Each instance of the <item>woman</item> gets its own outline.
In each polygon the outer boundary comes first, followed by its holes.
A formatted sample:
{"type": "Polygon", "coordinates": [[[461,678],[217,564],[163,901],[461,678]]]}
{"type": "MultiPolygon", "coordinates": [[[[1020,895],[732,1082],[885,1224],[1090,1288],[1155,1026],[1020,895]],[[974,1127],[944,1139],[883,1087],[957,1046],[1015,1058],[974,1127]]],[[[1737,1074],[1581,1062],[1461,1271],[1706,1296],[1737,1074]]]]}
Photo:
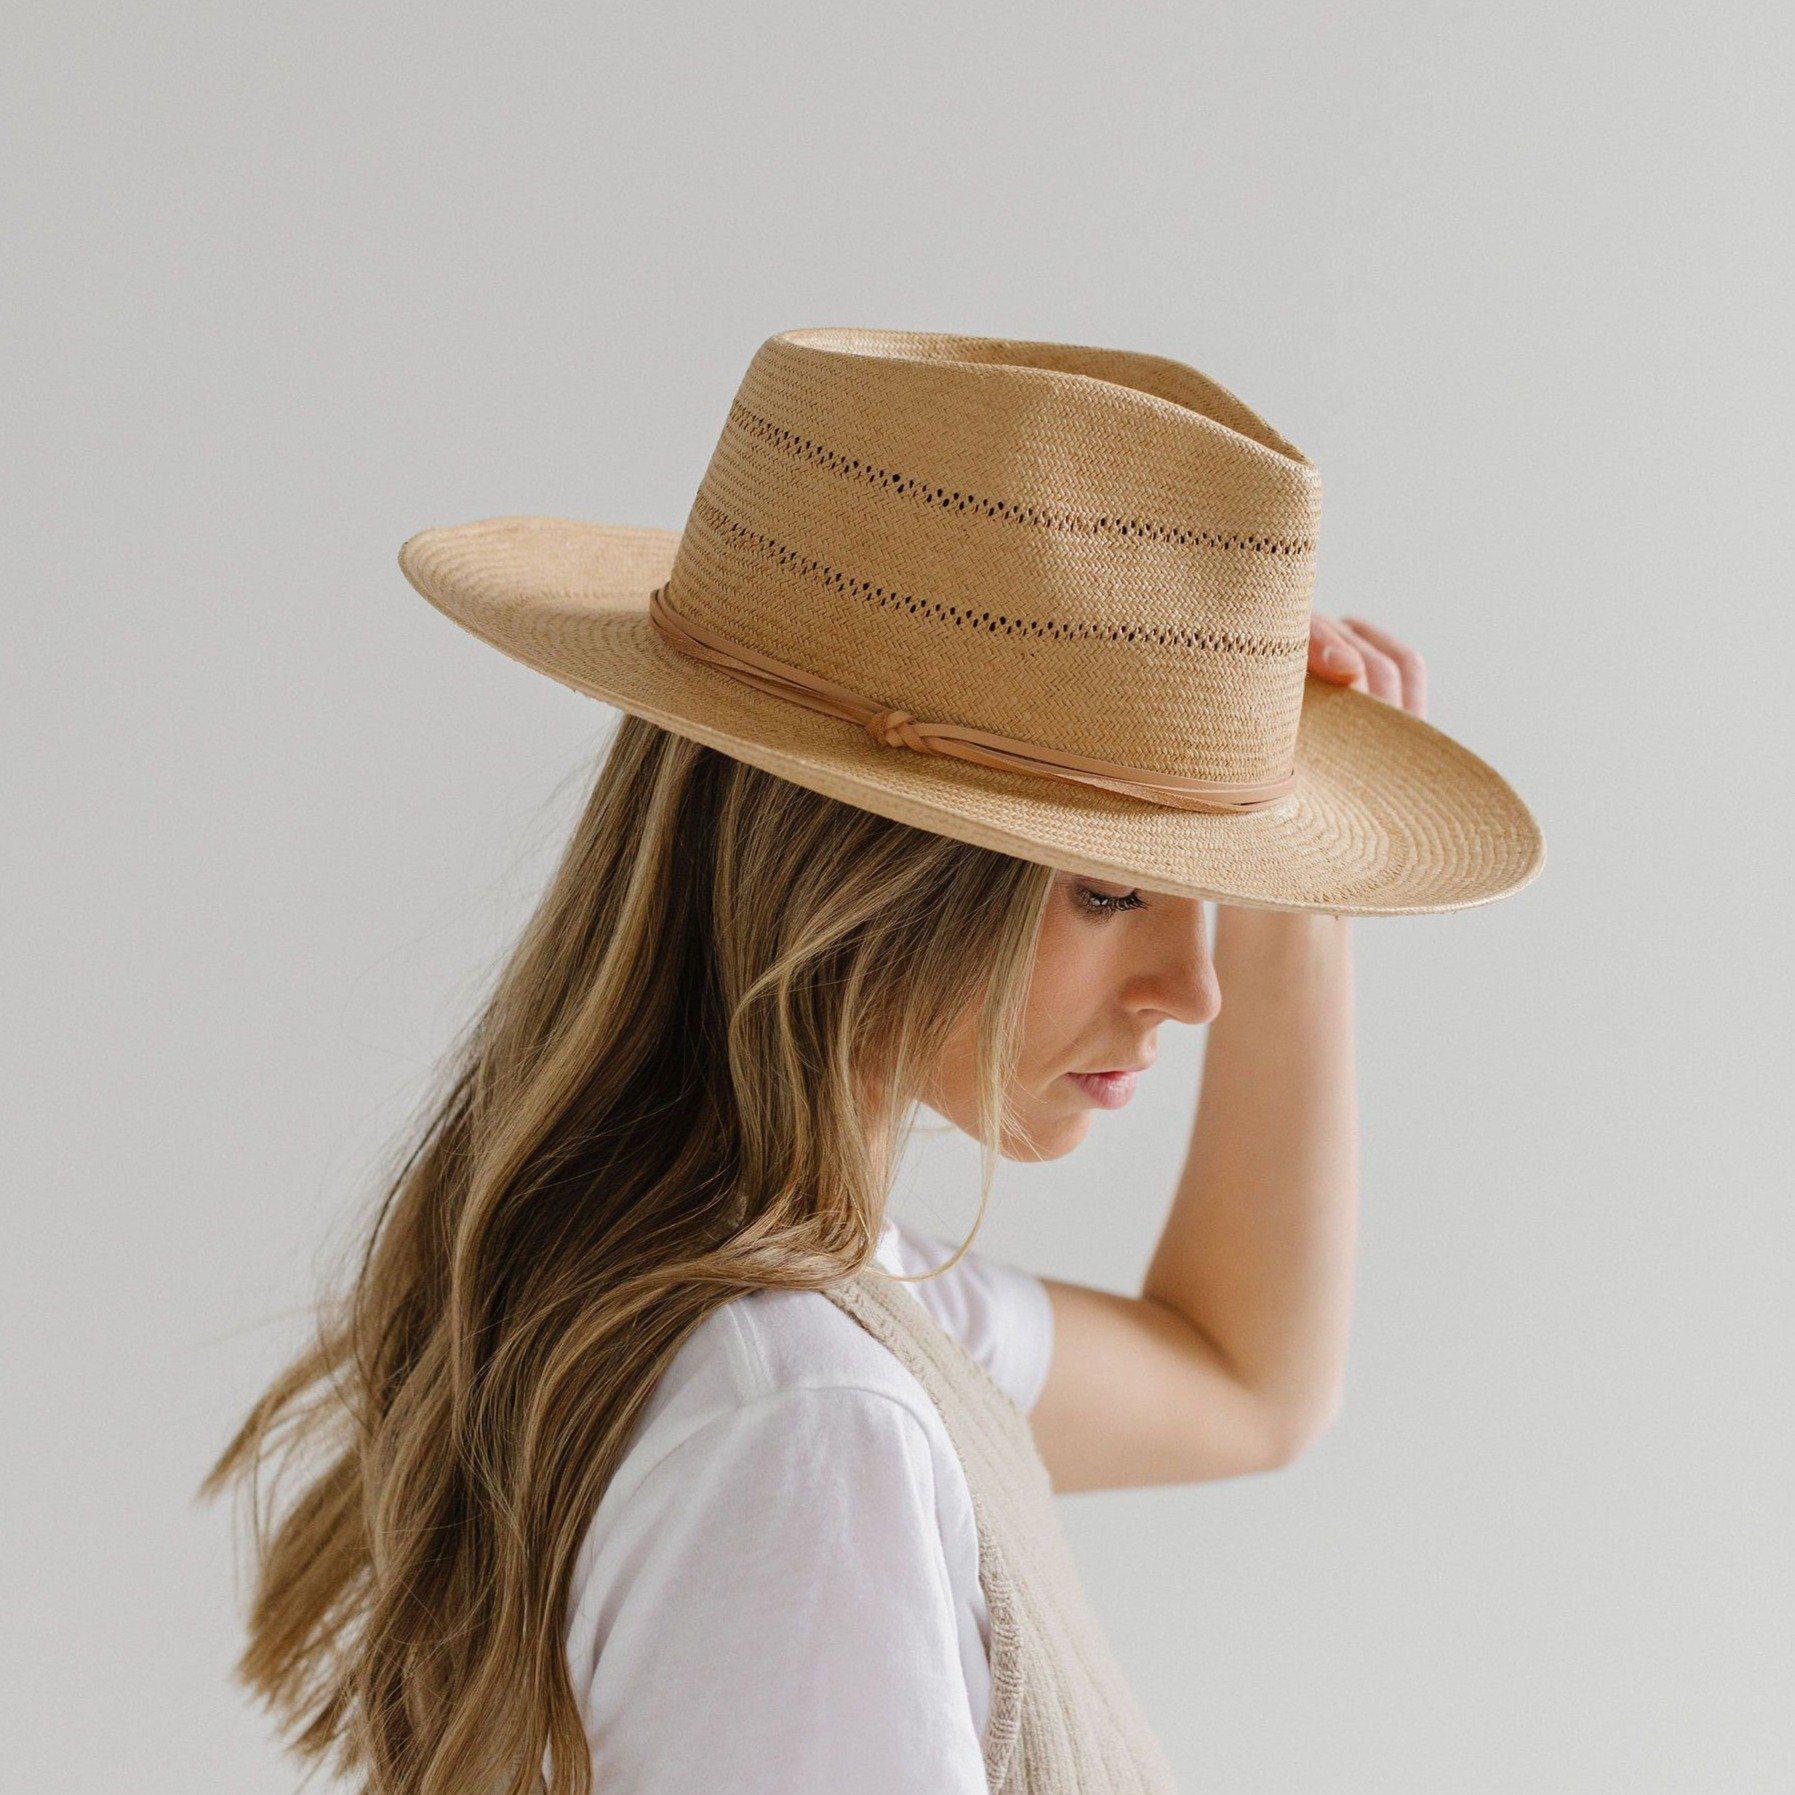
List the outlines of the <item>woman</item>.
{"type": "Polygon", "coordinates": [[[254,1477],[279,1444],[321,1455],[279,1524],[258,1515],[259,1575],[241,1674],[291,1726],[297,1746],[384,1790],[1164,1791],[1173,1779],[1079,1592],[1051,1492],[1220,1478],[1285,1464],[1333,1417],[1345,1358],[1356,1187],[1348,916],[1462,908],[1518,890],[1542,861],[1534,819],[1497,773],[1426,723],[1420,658],[1376,625],[1312,615],[1317,478],[1305,457],[1231,395],[1175,361],[1068,346],[882,332],[807,331],[772,338],[753,359],[682,534],[515,518],[425,532],[401,556],[425,597],[505,652],[626,712],[563,861],[393,1180],[352,1286],[326,1310],[316,1344],[260,1401],[204,1486],[254,1477]],[[1044,1279],[894,1225],[884,1204],[905,1128],[922,1102],[981,1140],[984,1212],[997,1159],[1063,1156],[1152,1062],[1163,1022],[1210,1025],[1201,1098],[1178,1190],[1137,1296],[1044,1279]]]}

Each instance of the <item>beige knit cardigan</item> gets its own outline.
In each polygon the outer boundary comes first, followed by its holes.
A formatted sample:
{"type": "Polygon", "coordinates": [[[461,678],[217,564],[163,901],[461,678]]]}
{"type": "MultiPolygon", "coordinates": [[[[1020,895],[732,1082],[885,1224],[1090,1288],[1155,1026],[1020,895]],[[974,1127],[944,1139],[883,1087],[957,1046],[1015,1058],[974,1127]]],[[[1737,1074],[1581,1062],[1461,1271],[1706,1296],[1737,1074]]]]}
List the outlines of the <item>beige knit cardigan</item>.
{"type": "Polygon", "coordinates": [[[1176,1795],[1170,1765],[1131,1696],[1078,1580],[1046,1470],[1025,1414],[988,1372],[883,1268],[871,1262],[823,1293],[888,1347],[918,1380],[938,1409],[965,1471],[977,1523],[980,1582],[989,1607],[992,1695],[983,1747],[988,1787],[1002,1795],[1176,1795]]]}

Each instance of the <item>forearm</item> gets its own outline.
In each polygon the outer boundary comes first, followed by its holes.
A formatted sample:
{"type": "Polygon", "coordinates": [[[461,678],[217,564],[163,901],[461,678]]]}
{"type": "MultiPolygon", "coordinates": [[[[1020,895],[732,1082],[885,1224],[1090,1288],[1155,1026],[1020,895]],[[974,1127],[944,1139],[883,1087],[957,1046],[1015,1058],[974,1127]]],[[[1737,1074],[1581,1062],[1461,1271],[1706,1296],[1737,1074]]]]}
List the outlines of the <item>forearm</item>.
{"type": "Polygon", "coordinates": [[[1202,1085],[1190,1143],[1171,1210],[1143,1284],[1143,1294],[1173,1307],[1191,1323],[1237,1382],[1261,1400],[1277,1425],[1304,1439],[1325,1426],[1337,1407],[1346,1364],[1357,1219],[1357,1112],[1354,1070],[1350,923],[1345,917],[1218,908],[1213,949],[1223,1006],[1209,1028],[1202,1085]]]}

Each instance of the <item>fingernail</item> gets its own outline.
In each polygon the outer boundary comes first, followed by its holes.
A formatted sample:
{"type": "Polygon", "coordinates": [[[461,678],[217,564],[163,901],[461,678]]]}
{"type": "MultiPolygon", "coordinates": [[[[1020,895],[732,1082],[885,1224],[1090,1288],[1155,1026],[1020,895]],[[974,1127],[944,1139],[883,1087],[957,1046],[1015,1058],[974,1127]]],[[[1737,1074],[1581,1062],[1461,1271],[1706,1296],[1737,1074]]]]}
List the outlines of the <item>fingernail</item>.
{"type": "Polygon", "coordinates": [[[1336,646],[1329,646],[1324,653],[1324,663],[1334,671],[1344,672],[1354,671],[1356,665],[1355,658],[1347,651],[1336,646]]]}

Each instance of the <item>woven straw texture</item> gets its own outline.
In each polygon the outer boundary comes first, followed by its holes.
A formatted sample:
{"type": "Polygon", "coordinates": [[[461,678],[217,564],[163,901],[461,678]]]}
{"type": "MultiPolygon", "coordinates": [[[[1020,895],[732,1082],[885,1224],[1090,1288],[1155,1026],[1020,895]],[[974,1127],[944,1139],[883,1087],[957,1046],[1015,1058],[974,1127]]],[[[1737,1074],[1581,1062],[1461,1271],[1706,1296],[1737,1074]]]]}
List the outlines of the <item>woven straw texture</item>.
{"type": "Polygon", "coordinates": [[[1048,864],[1164,892],[1280,908],[1388,913],[1463,908],[1519,889],[1544,861],[1538,825],[1500,775],[1437,729],[1368,697],[1306,677],[1320,483],[1308,460],[1236,399],[1181,363],[1113,351],[888,332],[804,331],[772,338],[754,356],[681,533],[545,518],[501,518],[421,532],[400,551],[405,574],[426,598],[476,635],[558,680],[829,795],[921,827],[1048,864]],[[1127,795],[880,744],[851,722],[818,714],[675,650],[648,621],[648,593],[665,581],[678,611],[744,645],[910,713],[1159,773],[1247,783],[1297,775],[1291,795],[1251,815],[1195,814],[1127,795]]]}
{"type": "Polygon", "coordinates": [[[991,1705],[983,1747],[988,1788],[1009,1795],[1168,1795],[1176,1788],[1172,1770],[1125,1682],[1084,1593],[1057,1512],[1051,1484],[1026,1417],[999,1384],[876,1264],[824,1289],[827,1296],[889,1348],[916,1377],[939,1411],[965,1472],[977,1522],[981,1583],[990,1613],[991,1705]]]}

